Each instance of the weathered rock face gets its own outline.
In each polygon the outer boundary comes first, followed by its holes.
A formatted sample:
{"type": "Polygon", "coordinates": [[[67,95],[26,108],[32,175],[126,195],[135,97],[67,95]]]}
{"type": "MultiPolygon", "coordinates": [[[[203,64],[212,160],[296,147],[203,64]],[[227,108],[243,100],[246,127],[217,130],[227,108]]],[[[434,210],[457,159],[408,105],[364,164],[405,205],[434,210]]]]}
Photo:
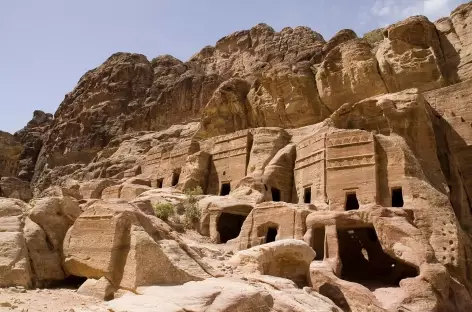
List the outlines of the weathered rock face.
{"type": "Polygon", "coordinates": [[[371,46],[365,41],[361,39],[353,39],[339,45],[331,49],[320,66],[317,72],[316,77],[317,86],[320,93],[321,99],[332,112],[338,109],[342,104],[356,102],[374,95],[383,94],[388,92],[383,80],[378,71],[378,66],[377,61],[371,51],[371,46]]]}
{"type": "Polygon", "coordinates": [[[48,114],[41,111],[37,110],[33,112],[33,119],[21,130],[14,134],[15,138],[21,142],[24,147],[24,149],[20,156],[18,172],[18,177],[23,180],[28,181],[32,180],[37,159],[42,147],[44,139],[53,118],[52,114],[48,114]]]}
{"type": "Polygon", "coordinates": [[[18,163],[20,156],[24,149],[21,143],[17,141],[15,137],[8,133],[0,131],[0,151],[1,149],[0,158],[0,176],[15,176],[18,170],[18,163]]]}
{"type": "Polygon", "coordinates": [[[253,126],[252,118],[248,110],[247,97],[249,90],[249,84],[243,79],[234,78],[225,82],[219,86],[208,103],[203,110],[201,135],[205,137],[211,137],[231,133],[240,130],[246,129],[253,126]]]}
{"type": "Polygon", "coordinates": [[[441,46],[443,50],[449,74],[455,81],[464,81],[469,79],[472,77],[470,73],[472,59],[471,42],[471,29],[470,25],[472,8],[472,4],[470,2],[460,6],[453,11],[450,16],[439,20],[435,23],[438,30],[441,41],[441,46]]]}
{"type": "Polygon", "coordinates": [[[427,18],[420,16],[415,16],[390,26],[384,30],[386,38],[380,45],[376,55],[379,63],[380,71],[387,87],[390,92],[395,92],[410,88],[417,88],[423,91],[440,88],[446,85],[446,81],[442,73],[444,61],[439,39],[434,25],[427,18]]]}
{"type": "Polygon", "coordinates": [[[0,196],[10,198],[14,198],[22,200],[27,202],[33,198],[33,194],[28,183],[13,177],[2,177],[0,180],[0,196]]]}
{"type": "Polygon", "coordinates": [[[255,126],[264,127],[281,127],[290,128],[299,127],[319,122],[326,118],[330,113],[330,109],[325,106],[319,99],[319,95],[315,86],[315,78],[310,68],[310,62],[306,61],[293,64],[283,64],[274,66],[262,72],[261,77],[254,82],[248,95],[248,99],[253,116],[255,126]]]}
{"type": "Polygon", "coordinates": [[[278,32],[264,24],[224,37],[213,47],[206,47],[185,63],[165,54],[150,61],[138,54],[118,53],[84,76],[74,90],[67,95],[54,117],[36,111],[32,121],[14,136],[0,134],[0,195],[30,201],[30,206],[12,198],[0,201],[0,285],[47,286],[64,280],[67,276],[88,278],[79,291],[105,300],[125,290],[140,294],[115,300],[109,306],[118,312],[145,308],[175,311],[250,310],[294,312],[323,310],[368,311],[471,311],[472,215],[472,173],[470,164],[472,129],[471,42],[470,20],[472,4],[468,2],[434,24],[419,15],[359,37],[351,30],[342,30],[327,42],[307,27],[286,28],[278,32]],[[201,189],[204,195],[191,195],[187,190],[201,189]],[[234,279],[210,279],[225,275],[234,279]]]}
{"type": "Polygon", "coordinates": [[[306,27],[285,28],[280,32],[275,32],[273,28],[265,24],[259,24],[251,29],[234,33],[219,40],[214,47],[206,47],[201,51],[192,57],[190,61],[201,64],[207,72],[215,73],[225,78],[236,76],[245,78],[252,77],[263,69],[264,67],[283,62],[292,63],[319,59],[324,40],[321,35],[306,27]]]}
{"type": "Polygon", "coordinates": [[[13,199],[0,198],[0,283],[0,287],[5,287],[18,285],[27,288],[32,285],[32,280],[30,264],[28,258],[28,251],[25,243],[25,239],[23,234],[24,220],[24,214],[29,206],[19,200],[13,199]]]}

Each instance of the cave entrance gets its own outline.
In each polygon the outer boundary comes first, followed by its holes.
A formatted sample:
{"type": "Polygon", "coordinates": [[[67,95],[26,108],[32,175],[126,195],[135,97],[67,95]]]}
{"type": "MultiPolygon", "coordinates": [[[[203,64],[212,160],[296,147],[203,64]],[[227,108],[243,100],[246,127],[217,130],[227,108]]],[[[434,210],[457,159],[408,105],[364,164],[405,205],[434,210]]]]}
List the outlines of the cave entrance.
{"type": "Polygon", "coordinates": [[[347,193],[346,195],[345,210],[347,211],[351,210],[355,210],[359,209],[359,204],[356,193],[354,192],[350,193],[347,193]]]}
{"type": "Polygon", "coordinates": [[[416,268],[412,267],[391,257],[383,252],[381,245],[377,237],[375,230],[371,228],[361,228],[363,229],[338,230],[339,252],[342,264],[342,269],[341,278],[345,280],[361,284],[372,290],[381,287],[398,287],[401,280],[405,278],[414,277],[418,275],[416,268]]]}
{"type": "Polygon", "coordinates": [[[231,188],[230,182],[225,182],[227,183],[222,183],[220,193],[221,196],[225,196],[230,194],[231,188]]]}
{"type": "Polygon", "coordinates": [[[157,179],[156,183],[156,187],[158,188],[162,188],[163,186],[163,178],[159,179],[157,179]]]}
{"type": "Polygon", "coordinates": [[[402,189],[403,188],[399,187],[397,188],[392,188],[391,194],[392,202],[392,207],[403,207],[404,203],[402,189]]]}
{"type": "Polygon", "coordinates": [[[311,187],[308,187],[304,189],[304,203],[308,203],[307,204],[311,203],[311,187]]]}
{"type": "Polygon", "coordinates": [[[85,277],[78,276],[72,275],[68,275],[64,280],[60,281],[53,282],[50,286],[52,288],[59,288],[72,289],[76,290],[88,279],[85,277]]]}
{"type": "Polygon", "coordinates": [[[172,175],[172,181],[171,186],[176,186],[178,184],[180,176],[180,170],[176,171],[174,171],[172,175]]]}
{"type": "Polygon", "coordinates": [[[277,202],[281,201],[281,193],[279,189],[275,188],[272,187],[271,189],[272,197],[272,201],[277,202]]]}
{"type": "Polygon", "coordinates": [[[247,216],[245,215],[235,214],[223,212],[220,216],[217,223],[217,230],[219,234],[221,243],[225,243],[230,240],[238,237],[240,233],[243,224],[247,216]]]}
{"type": "Polygon", "coordinates": [[[319,228],[313,229],[313,237],[312,246],[316,254],[315,260],[322,260],[324,259],[324,255],[325,235],[325,228],[323,227],[319,228]]]}
{"type": "Polygon", "coordinates": [[[266,236],[265,243],[268,243],[276,241],[276,237],[278,233],[278,229],[275,227],[269,227],[266,236]]]}

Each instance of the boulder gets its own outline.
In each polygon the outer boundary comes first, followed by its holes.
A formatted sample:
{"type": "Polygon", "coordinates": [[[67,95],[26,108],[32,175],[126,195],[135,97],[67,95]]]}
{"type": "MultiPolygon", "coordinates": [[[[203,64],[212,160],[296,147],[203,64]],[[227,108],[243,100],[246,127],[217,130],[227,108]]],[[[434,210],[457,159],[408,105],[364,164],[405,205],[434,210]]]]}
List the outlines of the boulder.
{"type": "Polygon", "coordinates": [[[32,286],[32,274],[29,261],[28,252],[23,233],[24,221],[24,216],[29,207],[28,205],[21,201],[16,199],[12,199],[0,198],[0,287],[21,286],[28,288],[32,286]]]}
{"type": "Polygon", "coordinates": [[[65,278],[65,274],[62,268],[62,252],[58,250],[55,250],[45,232],[41,227],[29,218],[26,218],[25,225],[23,230],[30,260],[31,266],[34,273],[34,282],[36,287],[46,287],[55,282],[61,281],[65,278]]]}
{"type": "Polygon", "coordinates": [[[207,267],[200,260],[197,254],[193,253],[171,230],[164,222],[153,216],[146,215],[137,208],[126,202],[117,200],[108,202],[99,201],[94,203],[80,216],[69,230],[64,243],[64,267],[67,273],[78,276],[97,279],[104,277],[116,288],[120,287],[134,291],[138,286],[157,284],[180,284],[192,280],[200,280],[211,276],[207,267]]]}
{"type": "Polygon", "coordinates": [[[96,180],[84,182],[80,184],[80,188],[79,191],[81,195],[84,199],[100,199],[102,195],[103,190],[108,187],[115,184],[113,181],[106,179],[98,179],[100,180],[96,180]]]}
{"type": "Polygon", "coordinates": [[[63,254],[63,242],[68,230],[82,212],[77,201],[68,197],[47,197],[36,200],[33,207],[28,212],[28,218],[26,218],[24,233],[27,246],[32,267],[35,273],[34,277],[36,286],[46,286],[54,282],[63,280],[65,276],[62,266],[63,254]]]}
{"type": "Polygon", "coordinates": [[[82,213],[77,200],[69,197],[50,197],[48,198],[42,198],[34,202],[34,206],[28,213],[28,217],[42,228],[47,236],[47,239],[54,251],[56,251],[62,254],[62,249],[64,238],[68,230],[76,220],[82,213]]]}
{"type": "Polygon", "coordinates": [[[131,201],[137,197],[141,194],[147,191],[151,190],[151,187],[144,185],[134,184],[128,183],[124,183],[121,188],[120,190],[120,194],[119,198],[120,198],[127,201],[131,201]]]}
{"type": "Polygon", "coordinates": [[[246,250],[240,251],[231,258],[229,262],[233,267],[241,272],[248,274],[254,274],[269,275],[287,278],[292,280],[299,285],[307,285],[307,276],[309,267],[316,254],[312,248],[303,241],[291,239],[286,239],[273,242],[250,248],[246,250]]]}
{"type": "Polygon", "coordinates": [[[141,286],[158,285],[175,285],[182,284],[189,281],[202,280],[211,276],[198,266],[192,258],[182,250],[177,242],[172,240],[161,240],[156,242],[140,227],[132,226],[131,230],[129,251],[126,257],[120,287],[125,289],[134,290],[141,286]]]}
{"type": "Polygon", "coordinates": [[[253,311],[270,312],[273,305],[273,298],[266,292],[250,286],[243,282],[224,279],[209,279],[201,282],[191,282],[181,286],[165,287],[156,286],[150,287],[145,287],[138,289],[139,296],[126,296],[109,302],[108,307],[114,311],[118,312],[133,311],[154,311],[157,309],[163,312],[169,312],[191,310],[196,312],[211,311],[224,311],[228,312],[247,311],[253,311]]]}
{"type": "Polygon", "coordinates": [[[49,187],[40,193],[37,197],[41,198],[44,197],[69,197],[74,198],[78,200],[82,200],[83,198],[79,191],[79,187],[77,184],[77,188],[74,188],[63,186],[54,185],[54,186],[49,187]]]}
{"type": "Polygon", "coordinates": [[[342,311],[332,302],[326,298],[308,290],[301,290],[288,280],[259,276],[261,277],[249,277],[244,279],[230,278],[207,279],[203,281],[190,282],[180,286],[163,287],[159,286],[144,287],[138,288],[138,296],[126,296],[110,301],[107,306],[115,312],[136,311],[158,311],[162,312],[189,311],[201,312],[208,311],[214,311],[237,312],[241,311],[282,312],[303,312],[307,311],[326,312],[338,312],[342,311]]]}
{"type": "Polygon", "coordinates": [[[89,278],[81,285],[77,291],[78,294],[86,296],[94,297],[101,300],[108,300],[113,299],[114,293],[114,286],[105,278],[103,277],[99,279],[93,279],[89,278]]]}
{"type": "Polygon", "coordinates": [[[68,274],[98,279],[102,277],[106,278],[115,285],[119,285],[126,252],[129,248],[129,230],[132,225],[140,225],[136,215],[136,209],[125,202],[121,201],[111,202],[109,203],[100,201],[93,204],[80,216],[69,230],[64,241],[64,268],[68,274]]]}
{"type": "Polygon", "coordinates": [[[335,276],[329,267],[327,267],[324,263],[314,262],[310,265],[310,272],[311,284],[314,290],[320,294],[329,298],[344,311],[361,312],[365,311],[378,312],[387,312],[379,301],[369,289],[357,283],[349,282],[341,279],[335,276]]]}

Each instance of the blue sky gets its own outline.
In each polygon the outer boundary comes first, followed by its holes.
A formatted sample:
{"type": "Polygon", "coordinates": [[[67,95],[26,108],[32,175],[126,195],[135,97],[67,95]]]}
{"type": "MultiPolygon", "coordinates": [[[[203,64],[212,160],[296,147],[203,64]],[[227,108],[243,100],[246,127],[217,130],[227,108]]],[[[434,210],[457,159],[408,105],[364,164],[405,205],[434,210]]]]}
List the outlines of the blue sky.
{"type": "Polygon", "coordinates": [[[161,54],[170,54],[184,61],[205,46],[214,43],[223,36],[238,30],[247,29],[261,22],[267,23],[278,31],[287,26],[308,26],[320,33],[327,40],[340,29],[351,28],[360,36],[368,31],[397,21],[414,14],[424,14],[432,20],[448,15],[451,10],[467,0],[239,0],[235,1],[213,0],[99,0],[67,1],[63,0],[1,0],[0,8],[0,130],[11,132],[19,130],[31,119],[33,111],[37,108],[53,114],[66,94],[71,90],[86,71],[99,65],[109,56],[117,51],[142,53],[150,59],[161,54]]]}

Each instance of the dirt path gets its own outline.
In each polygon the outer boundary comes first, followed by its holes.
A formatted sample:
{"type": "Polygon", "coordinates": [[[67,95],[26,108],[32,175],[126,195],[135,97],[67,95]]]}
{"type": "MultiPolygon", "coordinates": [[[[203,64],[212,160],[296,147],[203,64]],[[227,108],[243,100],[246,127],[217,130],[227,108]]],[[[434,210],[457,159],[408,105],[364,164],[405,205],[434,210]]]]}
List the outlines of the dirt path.
{"type": "Polygon", "coordinates": [[[54,312],[91,311],[104,311],[100,309],[94,308],[95,306],[104,307],[103,302],[92,297],[83,296],[76,293],[76,291],[72,289],[47,289],[27,290],[11,287],[12,288],[0,289],[0,311],[37,312],[54,312]]]}

